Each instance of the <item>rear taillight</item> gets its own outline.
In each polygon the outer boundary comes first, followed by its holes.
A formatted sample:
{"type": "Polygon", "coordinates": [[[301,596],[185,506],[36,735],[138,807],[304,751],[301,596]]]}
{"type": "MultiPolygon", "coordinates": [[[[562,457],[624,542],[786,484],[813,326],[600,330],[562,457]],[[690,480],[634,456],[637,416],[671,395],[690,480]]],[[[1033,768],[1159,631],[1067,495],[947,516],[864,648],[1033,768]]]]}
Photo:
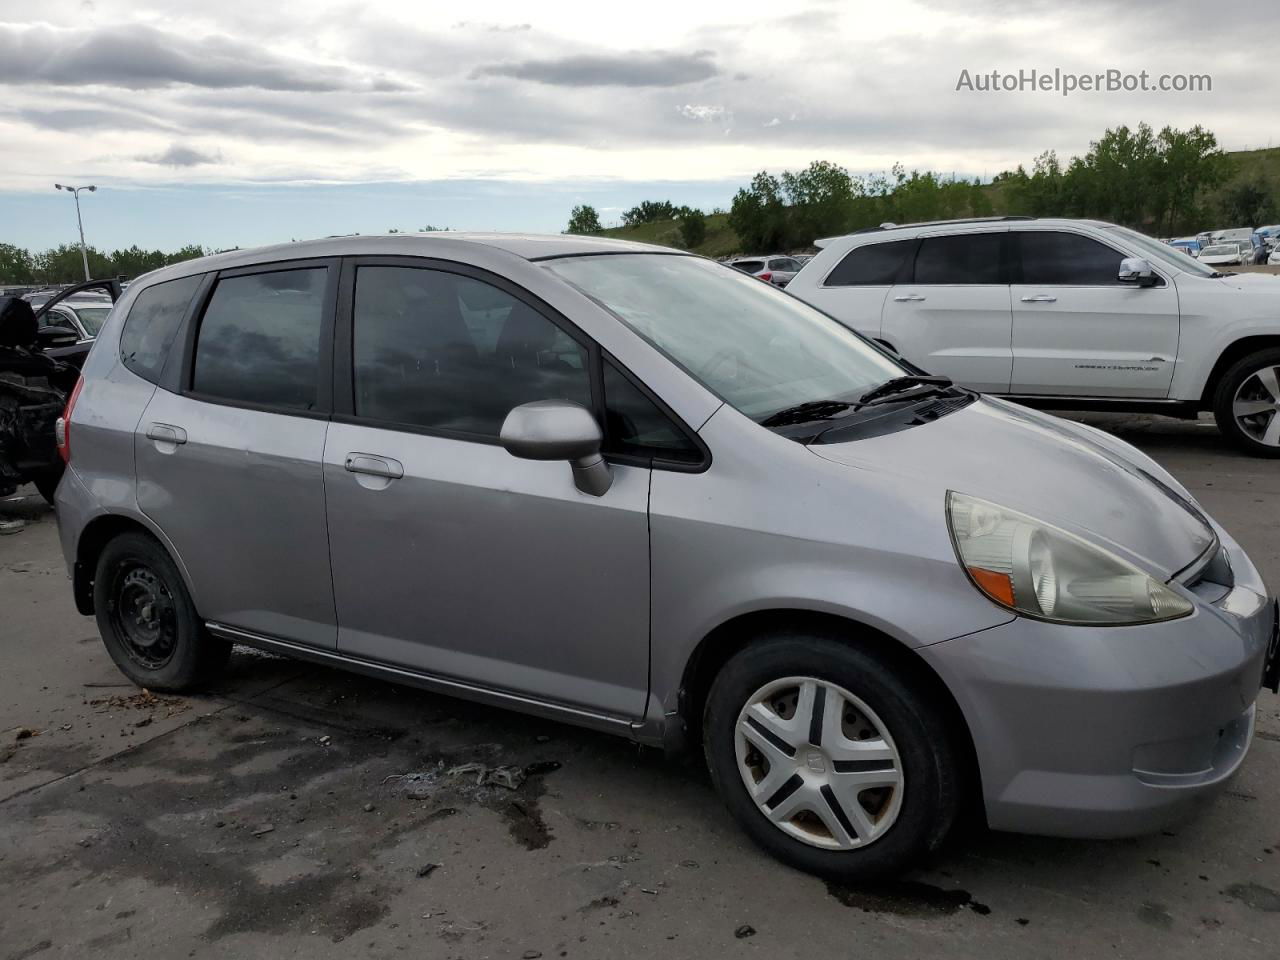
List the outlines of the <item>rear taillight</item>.
{"type": "Polygon", "coordinates": [[[757,275],[759,279],[768,282],[772,281],[772,272],[765,272],[757,275]]]}
{"type": "Polygon", "coordinates": [[[58,452],[64,462],[69,463],[71,457],[70,440],[70,424],[74,406],[82,389],[84,382],[83,376],[80,376],[69,397],[62,415],[55,423],[55,435],[58,452]]]}

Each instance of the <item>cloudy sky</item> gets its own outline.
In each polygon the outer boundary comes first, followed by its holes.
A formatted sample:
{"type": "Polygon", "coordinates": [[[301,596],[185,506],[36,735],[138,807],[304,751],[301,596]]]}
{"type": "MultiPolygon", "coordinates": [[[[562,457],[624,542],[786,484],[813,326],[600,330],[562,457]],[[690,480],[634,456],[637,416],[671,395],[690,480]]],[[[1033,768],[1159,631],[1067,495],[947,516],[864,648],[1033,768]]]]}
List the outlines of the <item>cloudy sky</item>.
{"type": "Polygon", "coordinates": [[[640,199],[665,197],[705,207],[727,206],[736,185],[761,168],[779,170],[826,158],[863,173],[894,164],[988,177],[1052,147],[1064,155],[1080,152],[1108,125],[1206,125],[1228,149],[1280,144],[1274,44],[1280,33],[1280,5],[1273,0],[1236,0],[1209,19],[1203,1],[983,0],[648,2],[639,5],[592,2],[232,0],[197,4],[138,0],[0,0],[0,240],[37,248],[75,239],[71,198],[52,189],[54,181],[99,185],[83,202],[88,241],[99,246],[247,245],[328,234],[423,227],[559,230],[575,202],[592,202],[607,222],[640,199]],[[1090,73],[1114,70],[1212,75],[1212,93],[983,93],[955,90],[960,74],[1028,69],[1090,73]]]}

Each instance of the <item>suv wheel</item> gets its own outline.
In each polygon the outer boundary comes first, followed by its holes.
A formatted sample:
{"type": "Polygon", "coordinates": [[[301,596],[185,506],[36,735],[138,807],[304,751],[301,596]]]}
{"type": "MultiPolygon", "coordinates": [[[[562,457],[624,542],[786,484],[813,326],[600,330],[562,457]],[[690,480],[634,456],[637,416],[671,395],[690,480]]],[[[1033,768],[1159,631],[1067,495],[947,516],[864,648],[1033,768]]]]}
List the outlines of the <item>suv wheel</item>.
{"type": "Polygon", "coordinates": [[[734,656],[716,676],[704,710],[704,747],[714,783],[731,812],[756,843],[787,864],[826,877],[851,883],[901,871],[942,843],[958,810],[956,758],[946,723],[927,698],[886,661],[864,649],[822,637],[798,636],[756,641],[734,656]]]}
{"type": "Polygon", "coordinates": [[[142,533],[126,533],[107,543],[98,560],[94,584],[94,606],[99,629],[107,650],[121,671],[138,686],[160,691],[178,692],[200,686],[218,677],[228,658],[230,645],[206,634],[179,573],[167,551],[154,539],[142,533]]]}
{"type": "Polygon", "coordinates": [[[1280,349],[1270,349],[1251,354],[1230,367],[1219,383],[1214,400],[1214,414],[1220,430],[1238,446],[1256,456],[1280,458],[1280,349]]]}

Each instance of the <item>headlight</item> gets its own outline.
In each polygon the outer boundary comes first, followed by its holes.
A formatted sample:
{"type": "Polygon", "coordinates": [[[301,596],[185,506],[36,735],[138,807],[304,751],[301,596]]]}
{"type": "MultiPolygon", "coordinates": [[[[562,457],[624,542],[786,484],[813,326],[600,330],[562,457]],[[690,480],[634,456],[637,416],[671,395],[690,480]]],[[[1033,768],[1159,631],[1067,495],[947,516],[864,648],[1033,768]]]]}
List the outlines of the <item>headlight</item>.
{"type": "Polygon", "coordinates": [[[993,601],[1014,611],[1045,620],[1064,623],[1107,625],[1146,623],[1176,618],[1192,613],[1192,604],[1163,584],[1117,556],[1070,533],[1026,515],[973,497],[950,491],[947,501],[948,522],[959,559],[975,585],[993,601]]]}

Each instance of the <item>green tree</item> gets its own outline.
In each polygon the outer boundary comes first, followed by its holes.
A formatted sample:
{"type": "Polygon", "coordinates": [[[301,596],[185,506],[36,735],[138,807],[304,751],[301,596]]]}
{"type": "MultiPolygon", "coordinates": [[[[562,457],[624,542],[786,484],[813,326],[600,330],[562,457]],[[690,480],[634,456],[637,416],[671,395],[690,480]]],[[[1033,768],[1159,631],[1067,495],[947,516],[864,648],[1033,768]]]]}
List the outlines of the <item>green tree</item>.
{"type": "Polygon", "coordinates": [[[592,234],[599,233],[603,230],[596,209],[589,205],[580,205],[573,207],[566,232],[570,234],[592,234]]]}
{"type": "Polygon", "coordinates": [[[641,224],[676,219],[679,211],[670,201],[644,201],[638,205],[624,212],[622,216],[622,221],[625,226],[634,227],[641,224]]]}
{"type": "Polygon", "coordinates": [[[799,173],[783,172],[781,179],[783,190],[790,209],[790,226],[788,240],[792,244],[810,245],[815,239],[846,230],[853,208],[853,204],[861,189],[861,184],[853,179],[844,167],[825,161],[815,161],[799,173]]]}
{"type": "Polygon", "coordinates": [[[1216,136],[1198,125],[1184,132],[1165,126],[1157,137],[1157,147],[1161,161],[1159,176],[1152,192],[1154,207],[1152,213],[1157,229],[1167,235],[1195,229],[1203,215],[1199,207],[1202,194],[1222,181],[1226,173],[1226,155],[1218,148],[1216,136]]]}
{"type": "Polygon", "coordinates": [[[31,254],[25,249],[6,243],[0,243],[0,283],[16,285],[33,283],[34,279],[32,259],[31,254]]]}
{"type": "Polygon", "coordinates": [[[780,248],[785,239],[786,229],[786,212],[781,193],[782,189],[779,179],[763,171],[754,176],[749,187],[740,189],[735,196],[729,212],[729,223],[739,237],[744,249],[754,250],[766,253],[780,248]]]}
{"type": "Polygon", "coordinates": [[[677,221],[682,241],[686,249],[693,249],[699,246],[705,241],[707,232],[707,219],[705,214],[699,210],[686,207],[681,210],[677,221]]]}
{"type": "Polygon", "coordinates": [[[1230,226],[1245,226],[1254,227],[1271,223],[1280,218],[1277,201],[1264,182],[1258,179],[1250,179],[1231,184],[1225,191],[1221,199],[1220,214],[1223,220],[1230,226]]]}

